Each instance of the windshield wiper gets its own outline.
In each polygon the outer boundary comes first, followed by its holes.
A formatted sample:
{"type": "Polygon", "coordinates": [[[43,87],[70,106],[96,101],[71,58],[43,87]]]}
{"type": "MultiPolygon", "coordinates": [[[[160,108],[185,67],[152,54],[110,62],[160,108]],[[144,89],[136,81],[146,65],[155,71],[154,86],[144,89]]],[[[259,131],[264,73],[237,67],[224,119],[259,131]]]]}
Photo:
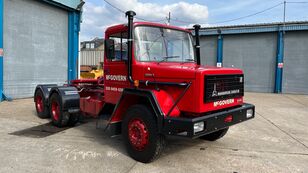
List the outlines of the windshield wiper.
{"type": "Polygon", "coordinates": [[[163,59],[157,63],[160,63],[167,60],[168,59],[175,58],[179,58],[181,56],[167,56],[163,57],[160,57],[163,59]]]}

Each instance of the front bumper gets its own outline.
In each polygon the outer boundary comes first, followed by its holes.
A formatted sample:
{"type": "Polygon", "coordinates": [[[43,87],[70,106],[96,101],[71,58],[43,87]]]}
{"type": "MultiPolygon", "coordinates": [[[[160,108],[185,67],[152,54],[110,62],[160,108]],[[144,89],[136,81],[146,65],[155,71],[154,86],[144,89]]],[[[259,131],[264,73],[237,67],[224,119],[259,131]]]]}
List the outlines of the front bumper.
{"type": "Polygon", "coordinates": [[[172,117],[165,117],[164,121],[163,132],[165,135],[180,136],[191,138],[196,138],[228,127],[242,122],[250,119],[254,118],[255,112],[255,107],[254,105],[245,103],[240,107],[235,108],[226,110],[219,112],[203,116],[194,118],[172,117]],[[194,124],[200,122],[204,122],[204,130],[201,131],[196,133],[194,131],[194,124]],[[247,110],[251,110],[249,109],[253,110],[252,116],[248,117],[246,116],[247,112],[247,110]],[[227,116],[232,116],[232,121],[228,122],[224,122],[227,116]]]}

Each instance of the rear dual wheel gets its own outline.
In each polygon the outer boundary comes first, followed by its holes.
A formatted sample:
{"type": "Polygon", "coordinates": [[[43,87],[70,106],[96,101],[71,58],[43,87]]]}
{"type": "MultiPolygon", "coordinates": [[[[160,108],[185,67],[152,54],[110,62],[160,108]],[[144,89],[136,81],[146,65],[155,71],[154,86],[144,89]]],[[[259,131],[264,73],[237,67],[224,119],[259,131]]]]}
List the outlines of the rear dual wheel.
{"type": "Polygon", "coordinates": [[[47,103],[45,102],[45,98],[42,91],[39,88],[35,93],[34,99],[35,103],[36,110],[37,114],[38,117],[43,118],[49,118],[50,116],[49,109],[47,103]]]}
{"type": "Polygon", "coordinates": [[[156,159],[160,155],[163,150],[165,144],[165,140],[164,136],[158,133],[157,121],[156,120],[155,115],[151,112],[149,108],[144,105],[134,105],[128,109],[128,110],[122,123],[122,133],[128,154],[134,159],[140,162],[148,163],[156,159]]]}
{"type": "Polygon", "coordinates": [[[63,111],[61,99],[59,94],[55,93],[51,95],[50,100],[50,113],[52,121],[53,124],[58,127],[73,126],[79,121],[79,115],[77,114],[69,114],[69,112],[63,111]]]}

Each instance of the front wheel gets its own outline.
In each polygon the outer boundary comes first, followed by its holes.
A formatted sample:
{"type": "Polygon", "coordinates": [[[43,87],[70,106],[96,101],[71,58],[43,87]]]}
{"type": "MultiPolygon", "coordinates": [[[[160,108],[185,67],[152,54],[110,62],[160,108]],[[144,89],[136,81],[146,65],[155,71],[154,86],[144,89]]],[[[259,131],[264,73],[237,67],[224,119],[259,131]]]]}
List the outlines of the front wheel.
{"type": "Polygon", "coordinates": [[[227,132],[229,128],[227,126],[227,128],[219,130],[215,132],[199,137],[201,139],[211,141],[215,141],[221,138],[226,135],[227,132]]]}
{"type": "Polygon", "coordinates": [[[122,123],[122,133],[128,154],[134,159],[140,162],[148,163],[156,159],[160,155],[163,150],[165,142],[165,137],[158,133],[157,121],[154,114],[149,108],[144,105],[135,105],[130,107],[127,112],[122,123]]]}

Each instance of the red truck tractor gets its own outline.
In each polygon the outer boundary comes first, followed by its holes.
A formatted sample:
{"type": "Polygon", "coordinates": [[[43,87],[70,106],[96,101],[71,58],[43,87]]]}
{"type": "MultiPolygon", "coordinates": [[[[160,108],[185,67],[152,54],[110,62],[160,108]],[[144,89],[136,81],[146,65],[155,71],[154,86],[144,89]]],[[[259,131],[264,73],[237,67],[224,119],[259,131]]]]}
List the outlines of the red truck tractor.
{"type": "Polygon", "coordinates": [[[192,138],[197,138],[214,141],[224,136],[227,132],[230,126],[254,118],[255,108],[252,104],[244,103],[244,77],[243,70],[232,68],[207,67],[200,65],[199,25],[195,25],[195,46],[191,31],[178,27],[161,24],[145,22],[133,22],[136,13],[129,10],[126,14],[129,23],[110,27],[106,30],[105,35],[104,76],[98,79],[89,79],[73,80],[63,86],[51,85],[37,85],[34,97],[38,117],[43,118],[51,118],[54,125],[59,127],[72,126],[78,122],[81,116],[97,118],[104,122],[104,129],[112,135],[122,135],[129,155],[135,160],[146,163],[152,161],[159,156],[164,147],[166,136],[174,136],[192,138]]]}

